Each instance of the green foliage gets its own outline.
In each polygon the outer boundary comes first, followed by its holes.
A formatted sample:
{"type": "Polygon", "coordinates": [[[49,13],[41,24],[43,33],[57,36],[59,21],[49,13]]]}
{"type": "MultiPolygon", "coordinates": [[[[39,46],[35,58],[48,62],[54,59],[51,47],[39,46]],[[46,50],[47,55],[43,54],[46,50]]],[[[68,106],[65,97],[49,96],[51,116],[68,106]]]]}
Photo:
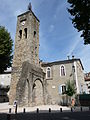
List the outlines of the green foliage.
{"type": "Polygon", "coordinates": [[[3,73],[5,69],[6,71],[7,67],[10,67],[11,66],[12,54],[11,56],[12,52],[12,48],[13,44],[11,37],[9,32],[8,34],[8,32],[5,28],[5,27],[0,26],[0,73],[3,73]]]}
{"type": "Polygon", "coordinates": [[[85,38],[84,39],[84,44],[90,44],[90,0],[67,0],[69,4],[70,3],[71,4],[69,9],[68,10],[69,13],[73,16],[72,19],[72,23],[74,26],[78,31],[79,33],[81,30],[82,34],[81,32],[81,37],[85,38]]]}
{"type": "Polygon", "coordinates": [[[70,82],[70,81],[71,80],[67,81],[66,85],[67,91],[66,89],[66,94],[69,96],[73,96],[76,92],[74,82],[70,82]]]}

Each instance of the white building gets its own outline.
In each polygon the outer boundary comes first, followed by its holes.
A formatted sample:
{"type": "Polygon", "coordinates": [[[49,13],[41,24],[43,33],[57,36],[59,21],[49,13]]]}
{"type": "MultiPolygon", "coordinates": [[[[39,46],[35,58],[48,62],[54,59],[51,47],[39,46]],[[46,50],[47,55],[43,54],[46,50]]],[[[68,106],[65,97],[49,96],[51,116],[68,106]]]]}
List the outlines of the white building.
{"type": "Polygon", "coordinates": [[[11,69],[7,69],[3,74],[0,74],[0,102],[8,102],[9,100],[8,96],[8,92],[10,88],[11,76],[11,69]]]}

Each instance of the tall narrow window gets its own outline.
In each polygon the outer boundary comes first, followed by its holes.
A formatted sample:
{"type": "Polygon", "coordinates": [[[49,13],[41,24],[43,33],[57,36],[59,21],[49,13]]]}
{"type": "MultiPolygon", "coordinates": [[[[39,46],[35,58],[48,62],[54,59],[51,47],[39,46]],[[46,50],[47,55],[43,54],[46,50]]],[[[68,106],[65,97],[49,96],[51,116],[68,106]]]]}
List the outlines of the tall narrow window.
{"type": "Polygon", "coordinates": [[[49,66],[46,71],[46,78],[50,78],[51,76],[51,68],[49,66]]]}
{"type": "Polygon", "coordinates": [[[36,37],[36,31],[34,31],[34,37],[36,37]]]}
{"type": "Polygon", "coordinates": [[[66,74],[65,70],[65,66],[63,65],[61,66],[60,67],[60,76],[65,76],[66,74]]]}
{"type": "Polygon", "coordinates": [[[20,40],[22,37],[22,29],[21,31],[20,29],[19,34],[20,40]]]}
{"type": "Polygon", "coordinates": [[[24,31],[25,34],[25,38],[27,38],[27,28],[25,28],[24,31]]]}

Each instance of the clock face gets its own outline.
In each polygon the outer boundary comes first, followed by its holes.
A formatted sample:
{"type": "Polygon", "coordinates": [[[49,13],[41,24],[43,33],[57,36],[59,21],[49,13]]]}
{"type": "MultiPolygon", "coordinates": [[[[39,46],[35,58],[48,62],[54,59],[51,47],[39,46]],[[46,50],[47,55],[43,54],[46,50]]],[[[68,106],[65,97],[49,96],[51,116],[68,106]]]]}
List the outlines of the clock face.
{"type": "Polygon", "coordinates": [[[25,21],[23,21],[22,20],[21,25],[24,25],[25,23],[25,21]]]}

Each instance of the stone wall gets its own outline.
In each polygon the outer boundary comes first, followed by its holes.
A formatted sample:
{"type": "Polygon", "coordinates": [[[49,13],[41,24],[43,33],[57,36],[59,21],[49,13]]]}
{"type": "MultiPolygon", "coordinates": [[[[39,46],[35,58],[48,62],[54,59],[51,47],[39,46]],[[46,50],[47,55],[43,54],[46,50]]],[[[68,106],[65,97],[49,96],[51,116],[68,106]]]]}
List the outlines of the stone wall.
{"type": "MultiPolygon", "coordinates": [[[[21,84],[21,88],[23,88],[22,85],[24,84],[24,85],[28,83],[26,83],[22,83],[22,81],[26,82],[27,78],[25,77],[27,74],[24,74],[23,78],[22,76],[21,78],[23,70],[24,72],[24,73],[26,72],[22,69],[24,68],[27,72],[26,68],[29,68],[26,66],[23,67],[24,61],[25,62],[32,64],[34,66],[39,67],[39,21],[38,19],[31,10],[29,11],[28,11],[22,14],[17,17],[17,26],[16,30],[15,45],[14,55],[12,67],[11,80],[10,90],[9,101],[10,104],[14,104],[13,103],[16,99],[17,98],[17,94],[20,95],[19,90],[17,93],[17,87],[20,82],[21,84]]],[[[38,70],[36,70],[35,75],[36,73],[38,74],[38,70]]],[[[29,69],[30,71],[30,66],[29,69]]],[[[38,75],[36,76],[38,77],[38,75]]],[[[31,77],[30,79],[32,79],[31,77]]],[[[27,94],[26,92],[25,94],[27,94]]],[[[26,103],[27,105],[27,102],[26,103]]]]}
{"type": "Polygon", "coordinates": [[[45,104],[46,100],[45,102],[46,98],[45,99],[46,91],[46,83],[44,77],[45,79],[45,74],[42,70],[41,68],[37,67],[34,65],[27,62],[24,62],[22,66],[22,70],[21,75],[16,87],[16,99],[18,102],[19,106],[29,106],[38,105],[45,104]]]}
{"type": "MultiPolygon", "coordinates": [[[[51,63],[43,63],[42,67],[45,73],[48,66],[49,67],[51,68],[51,77],[47,79],[46,77],[47,85],[47,87],[48,93],[50,97],[51,104],[61,104],[59,103],[63,102],[64,97],[66,100],[66,96],[59,92],[59,87],[60,85],[64,85],[68,82],[67,81],[71,80],[69,81],[75,81],[76,83],[76,76],[77,73],[78,86],[76,86],[76,88],[81,86],[79,86],[79,85],[84,82],[83,70],[79,60],[74,60],[76,61],[72,60],[68,60],[64,61],[60,61],[60,64],[59,62],[51,63]],[[60,76],[60,66],[61,66],[64,65],[65,67],[66,75],[64,76],[60,76]],[[76,63],[75,72],[76,70],[76,75],[75,73],[74,74],[72,68],[74,64],[75,61],[76,63]],[[76,69],[76,68],[77,66],[77,72],[76,69]],[[79,67],[78,65],[79,63],[79,67]]],[[[77,94],[77,89],[76,92],[77,94]]],[[[79,87],[78,89],[80,89],[79,87]]],[[[79,92],[80,94],[80,91],[79,92]]]]}

